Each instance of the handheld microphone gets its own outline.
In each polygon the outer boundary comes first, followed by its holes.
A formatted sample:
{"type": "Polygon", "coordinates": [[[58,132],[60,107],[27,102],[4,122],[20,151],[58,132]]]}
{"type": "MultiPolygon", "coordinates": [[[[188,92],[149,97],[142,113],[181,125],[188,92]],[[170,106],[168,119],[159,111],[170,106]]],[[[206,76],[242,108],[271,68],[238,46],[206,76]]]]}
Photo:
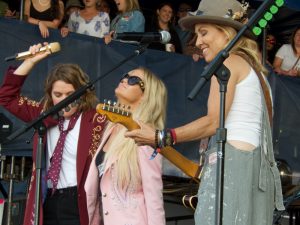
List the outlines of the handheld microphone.
{"type": "Polygon", "coordinates": [[[162,31],[158,32],[148,32],[144,33],[140,32],[133,32],[115,33],[114,35],[114,39],[123,41],[134,42],[148,43],[157,42],[164,44],[168,43],[170,41],[171,37],[170,33],[166,31],[162,31]]]}
{"type": "MultiPolygon", "coordinates": [[[[18,60],[23,60],[29,58],[33,56],[31,52],[29,51],[25,51],[27,52],[16,53],[15,55],[11,56],[5,58],[5,61],[18,60]]],[[[54,43],[49,43],[49,44],[40,48],[38,53],[40,52],[44,52],[48,50],[52,53],[50,54],[60,51],[61,48],[59,43],[57,42],[52,42],[54,43]]]]}

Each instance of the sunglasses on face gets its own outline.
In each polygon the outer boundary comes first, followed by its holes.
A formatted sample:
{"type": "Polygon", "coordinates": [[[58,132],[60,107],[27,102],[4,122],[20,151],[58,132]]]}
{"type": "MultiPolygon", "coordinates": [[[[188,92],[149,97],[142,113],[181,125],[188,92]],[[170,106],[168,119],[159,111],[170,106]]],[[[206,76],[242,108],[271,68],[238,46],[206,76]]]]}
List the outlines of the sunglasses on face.
{"type": "Polygon", "coordinates": [[[142,91],[144,91],[145,87],[144,88],[144,83],[140,77],[134,76],[130,76],[129,74],[125,74],[121,77],[120,82],[124,80],[124,79],[128,79],[127,80],[128,85],[132,85],[131,86],[135,85],[139,85],[142,91]]]}

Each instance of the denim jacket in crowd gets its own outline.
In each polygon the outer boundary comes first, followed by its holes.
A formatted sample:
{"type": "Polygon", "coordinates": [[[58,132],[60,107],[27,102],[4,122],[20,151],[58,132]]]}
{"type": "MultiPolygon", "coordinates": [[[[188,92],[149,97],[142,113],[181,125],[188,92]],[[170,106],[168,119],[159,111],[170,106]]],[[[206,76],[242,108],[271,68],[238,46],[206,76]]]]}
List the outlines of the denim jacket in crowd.
{"type": "Polygon", "coordinates": [[[131,32],[144,32],[145,28],[145,19],[142,13],[138,10],[133,10],[135,11],[126,12],[118,15],[112,20],[111,25],[111,31],[115,31],[116,33],[131,32]]]}

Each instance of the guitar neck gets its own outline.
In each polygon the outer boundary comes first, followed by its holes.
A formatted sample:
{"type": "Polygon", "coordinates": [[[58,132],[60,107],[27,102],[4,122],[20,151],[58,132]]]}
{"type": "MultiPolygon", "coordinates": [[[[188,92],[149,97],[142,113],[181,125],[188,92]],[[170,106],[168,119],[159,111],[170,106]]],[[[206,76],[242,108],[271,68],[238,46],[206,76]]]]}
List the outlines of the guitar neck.
{"type": "Polygon", "coordinates": [[[176,150],[172,147],[170,146],[168,146],[161,149],[160,154],[161,154],[177,167],[188,176],[192,178],[196,181],[199,182],[199,176],[201,171],[201,167],[198,164],[182,155],[181,153],[176,150]]]}
{"type": "MultiPolygon", "coordinates": [[[[188,176],[192,178],[196,181],[199,182],[199,176],[201,171],[201,167],[196,163],[194,161],[190,160],[183,155],[172,147],[171,146],[167,146],[167,147],[162,148],[159,153],[162,155],[183,172],[188,176]]],[[[133,119],[131,123],[127,123],[126,126],[128,130],[140,129],[140,127],[133,119]]]]}

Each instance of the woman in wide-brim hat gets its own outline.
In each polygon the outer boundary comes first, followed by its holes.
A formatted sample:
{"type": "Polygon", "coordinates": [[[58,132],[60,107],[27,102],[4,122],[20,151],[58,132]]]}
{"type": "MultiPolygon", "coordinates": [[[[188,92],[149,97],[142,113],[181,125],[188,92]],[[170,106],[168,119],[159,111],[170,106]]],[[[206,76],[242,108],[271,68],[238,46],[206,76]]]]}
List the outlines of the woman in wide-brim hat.
{"type": "MultiPolygon", "coordinates": [[[[228,83],[225,107],[225,126],[227,130],[227,142],[225,146],[225,163],[223,213],[223,224],[228,225],[236,224],[241,225],[272,225],[274,209],[284,210],[279,172],[274,159],[271,131],[270,125],[272,121],[271,101],[270,92],[263,74],[266,70],[260,61],[257,44],[252,38],[251,32],[247,31],[234,46],[224,64],[230,71],[231,76],[228,83]]],[[[217,146],[214,136],[219,125],[220,103],[219,84],[217,79],[214,75],[211,80],[207,114],[199,119],[180,127],[162,132],[153,130],[150,126],[141,123],[141,129],[127,132],[125,136],[134,138],[138,144],[151,144],[160,148],[172,143],[192,141],[212,136],[209,150],[206,153],[206,158],[198,193],[198,204],[195,214],[195,221],[197,225],[213,225],[217,223],[215,216],[218,209],[216,205],[216,188],[217,146]]],[[[235,0],[202,0],[197,11],[179,21],[180,26],[195,32],[197,36],[196,46],[202,50],[204,59],[209,63],[213,61],[217,54],[227,46],[247,20],[246,10],[248,5],[242,4],[235,0]]]]}

